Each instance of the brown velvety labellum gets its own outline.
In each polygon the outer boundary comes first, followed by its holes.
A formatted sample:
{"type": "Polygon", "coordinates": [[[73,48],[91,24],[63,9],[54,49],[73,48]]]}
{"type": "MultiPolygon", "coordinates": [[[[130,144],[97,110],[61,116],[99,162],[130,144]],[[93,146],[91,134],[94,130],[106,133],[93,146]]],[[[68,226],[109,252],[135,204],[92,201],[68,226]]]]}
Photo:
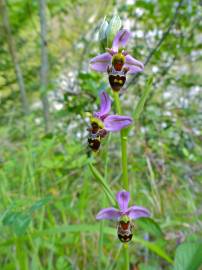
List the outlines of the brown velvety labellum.
{"type": "Polygon", "coordinates": [[[88,140],[88,144],[90,148],[94,151],[98,151],[98,150],[100,146],[100,138],[95,138],[89,137],[88,140]]]}
{"type": "Polygon", "coordinates": [[[123,86],[125,84],[126,78],[125,76],[113,75],[109,75],[109,81],[111,88],[115,91],[119,91],[123,86]]]}
{"type": "Polygon", "coordinates": [[[118,234],[118,237],[121,242],[126,243],[132,240],[132,236],[134,236],[132,234],[126,235],[124,235],[118,234]]]}
{"type": "Polygon", "coordinates": [[[118,223],[117,230],[117,234],[120,241],[124,243],[131,241],[131,240],[133,236],[133,228],[134,226],[132,222],[130,221],[124,222],[126,221],[120,220],[118,223]]]}

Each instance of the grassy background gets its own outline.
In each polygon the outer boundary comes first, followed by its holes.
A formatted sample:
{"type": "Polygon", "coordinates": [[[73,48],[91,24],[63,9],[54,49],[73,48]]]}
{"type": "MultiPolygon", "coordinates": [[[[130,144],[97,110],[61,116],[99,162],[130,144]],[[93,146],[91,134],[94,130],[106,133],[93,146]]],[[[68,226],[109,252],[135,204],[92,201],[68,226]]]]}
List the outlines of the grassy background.
{"type": "Polygon", "coordinates": [[[21,1],[8,0],[7,6],[12,33],[24,79],[31,113],[27,118],[22,113],[18,87],[2,24],[0,30],[3,37],[0,41],[1,56],[0,61],[0,138],[1,142],[0,153],[0,228],[0,265],[2,270],[25,269],[55,269],[59,270],[96,269],[122,269],[121,244],[115,236],[116,223],[111,221],[99,222],[94,219],[96,214],[103,206],[110,206],[102,188],[90,172],[88,165],[91,160],[105,177],[114,193],[121,189],[120,150],[119,134],[113,134],[104,140],[100,152],[93,156],[87,148],[87,134],[86,129],[89,124],[84,112],[96,110],[99,101],[96,95],[107,81],[106,77],[90,71],[88,67],[89,59],[99,53],[99,48],[96,34],[103,17],[112,15],[117,10],[125,27],[129,27],[133,34],[128,50],[139,60],[148,61],[144,73],[131,84],[121,98],[125,115],[132,114],[145,88],[148,76],[153,76],[153,85],[140,118],[136,120],[129,134],[128,160],[131,197],[131,204],[143,205],[151,210],[155,224],[137,222],[134,234],[134,240],[130,245],[131,270],[173,269],[168,257],[174,258],[176,247],[183,242],[193,242],[201,240],[202,221],[201,194],[202,171],[201,124],[201,78],[200,9],[198,1],[184,1],[176,15],[177,1],[122,1],[47,1],[49,77],[48,94],[50,106],[51,132],[45,135],[39,87],[40,53],[38,2],[25,0],[21,1]],[[104,230],[103,238],[100,238],[100,230],[104,230]]]}

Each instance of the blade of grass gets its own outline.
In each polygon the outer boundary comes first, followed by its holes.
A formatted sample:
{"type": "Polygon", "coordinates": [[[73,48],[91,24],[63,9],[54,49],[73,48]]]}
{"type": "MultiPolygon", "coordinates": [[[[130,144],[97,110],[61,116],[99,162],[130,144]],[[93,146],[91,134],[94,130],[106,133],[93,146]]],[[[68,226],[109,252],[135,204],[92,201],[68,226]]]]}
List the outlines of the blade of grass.
{"type": "MultiPolygon", "coordinates": [[[[141,97],[132,115],[132,116],[134,120],[138,120],[144,108],[144,106],[152,89],[152,86],[153,78],[154,77],[150,76],[147,81],[145,88],[141,97]]],[[[128,134],[133,127],[134,126],[130,126],[130,127],[126,129],[126,134],[128,134]]]]}
{"type": "Polygon", "coordinates": [[[134,242],[142,244],[143,246],[148,248],[150,250],[155,253],[160,257],[164,259],[168,262],[172,264],[173,264],[173,261],[165,251],[160,248],[162,247],[160,247],[156,244],[139,238],[135,237],[133,239],[134,242]]]}
{"type": "Polygon", "coordinates": [[[116,268],[118,261],[118,259],[120,255],[121,250],[123,247],[122,243],[118,248],[117,251],[117,252],[114,259],[112,259],[112,262],[109,258],[109,262],[106,268],[106,270],[112,270],[116,268]]]}
{"type": "Polygon", "coordinates": [[[146,86],[142,95],[137,105],[133,114],[133,117],[135,120],[139,119],[139,118],[144,107],[146,101],[152,88],[153,77],[149,77],[148,81],[147,82],[146,86]]]}
{"type": "MultiPolygon", "coordinates": [[[[87,233],[98,233],[100,229],[100,228],[99,224],[93,225],[89,224],[76,224],[72,225],[66,225],[58,226],[53,228],[35,232],[30,234],[32,238],[43,237],[49,235],[59,234],[66,233],[76,233],[80,232],[87,233]]],[[[142,245],[147,248],[160,257],[164,259],[168,262],[172,264],[173,264],[173,261],[165,251],[161,249],[158,245],[136,237],[133,237],[133,241],[142,245]]],[[[116,229],[109,227],[103,227],[103,232],[108,235],[112,235],[116,236],[117,234],[116,229]]],[[[11,245],[15,242],[15,238],[10,239],[10,240],[0,243],[0,246],[7,246],[11,245]]],[[[21,237],[21,241],[22,239],[24,241],[28,239],[28,236],[23,236],[25,237],[21,237]]]]}
{"type": "Polygon", "coordinates": [[[109,200],[112,204],[113,205],[115,206],[116,204],[116,202],[114,198],[114,195],[109,186],[102,175],[99,172],[91,163],[89,163],[89,167],[92,173],[98,182],[103,186],[105,193],[109,200]]]}

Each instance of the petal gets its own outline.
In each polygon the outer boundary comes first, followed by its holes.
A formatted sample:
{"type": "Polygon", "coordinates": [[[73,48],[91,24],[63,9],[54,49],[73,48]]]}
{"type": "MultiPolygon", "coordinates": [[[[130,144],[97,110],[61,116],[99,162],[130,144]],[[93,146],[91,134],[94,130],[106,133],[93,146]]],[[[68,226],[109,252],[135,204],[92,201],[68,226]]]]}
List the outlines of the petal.
{"type": "Polygon", "coordinates": [[[128,116],[111,115],[108,115],[104,120],[104,125],[106,130],[108,131],[115,132],[120,130],[125,127],[130,125],[132,122],[132,118],[128,116]]]}
{"type": "Polygon", "coordinates": [[[111,48],[106,48],[106,51],[112,56],[118,52],[115,51],[111,48]]]}
{"type": "Polygon", "coordinates": [[[100,115],[101,117],[106,115],[110,112],[111,106],[111,100],[108,94],[106,94],[108,93],[104,91],[100,93],[100,115]]]}
{"type": "Polygon", "coordinates": [[[134,74],[140,72],[142,72],[144,69],[144,64],[134,58],[130,55],[126,55],[125,60],[124,68],[125,67],[129,68],[129,71],[126,73],[129,74],[134,74]]]}
{"type": "Polygon", "coordinates": [[[116,209],[112,207],[110,208],[105,208],[100,211],[96,216],[96,219],[100,220],[101,219],[113,219],[118,220],[116,219],[120,218],[121,214],[120,211],[119,211],[116,209]]]}
{"type": "Polygon", "coordinates": [[[127,54],[125,58],[126,63],[130,65],[135,65],[142,69],[143,71],[144,67],[144,64],[131,56],[132,55],[127,54]]]}
{"type": "Polygon", "coordinates": [[[127,210],[129,201],[130,199],[130,193],[124,190],[119,192],[116,195],[116,199],[119,205],[121,211],[124,212],[127,210]]]}
{"type": "Polygon", "coordinates": [[[126,44],[128,40],[131,35],[131,34],[128,30],[124,29],[120,31],[116,34],[116,35],[113,41],[112,48],[114,51],[118,51],[119,47],[125,47],[126,44]]]}
{"type": "Polygon", "coordinates": [[[139,206],[133,206],[129,208],[128,208],[125,214],[129,216],[129,217],[133,219],[137,219],[142,217],[146,217],[150,216],[150,214],[149,210],[143,207],[139,206]]]}
{"type": "Polygon", "coordinates": [[[108,53],[104,53],[102,54],[101,54],[95,57],[90,60],[90,67],[94,70],[101,72],[106,72],[107,70],[108,65],[110,65],[112,56],[108,53]]]}

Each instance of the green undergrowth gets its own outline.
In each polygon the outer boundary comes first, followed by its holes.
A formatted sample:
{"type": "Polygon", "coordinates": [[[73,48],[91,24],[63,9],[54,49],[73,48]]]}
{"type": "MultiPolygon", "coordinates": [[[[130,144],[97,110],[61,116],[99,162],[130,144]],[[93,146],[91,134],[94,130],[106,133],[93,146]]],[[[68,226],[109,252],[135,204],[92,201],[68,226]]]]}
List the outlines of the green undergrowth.
{"type": "MultiPolygon", "coordinates": [[[[118,163],[112,158],[117,149],[109,142],[102,145],[102,152],[96,154],[96,162],[94,154],[89,155],[86,146],[74,137],[59,131],[55,134],[50,136],[40,136],[37,129],[32,126],[33,132],[22,140],[17,139],[5,140],[1,148],[1,168],[0,173],[1,179],[0,194],[1,228],[0,233],[1,237],[0,250],[1,269],[14,269],[17,265],[22,269],[96,269],[98,262],[106,269],[118,269],[122,259],[119,255],[121,245],[116,237],[116,223],[112,221],[104,222],[103,251],[103,257],[98,257],[98,245],[100,222],[95,220],[95,216],[101,207],[104,198],[108,198],[108,205],[113,204],[106,194],[101,192],[101,183],[94,181],[94,176],[89,168],[89,163],[106,165],[104,157],[107,151],[109,155],[108,162],[109,173],[107,182],[108,188],[117,191],[121,188],[118,183],[117,173],[118,163]]],[[[157,265],[166,265],[167,269],[172,269],[176,248],[179,243],[184,241],[193,242],[201,237],[197,226],[200,222],[200,217],[197,213],[199,198],[197,191],[191,193],[189,182],[182,179],[179,170],[179,175],[170,175],[168,182],[159,179],[161,175],[147,153],[141,154],[142,158],[138,158],[138,152],[143,150],[137,145],[137,149],[129,148],[129,162],[130,166],[129,175],[131,190],[139,190],[136,196],[131,192],[132,198],[136,205],[145,205],[152,213],[152,219],[141,219],[135,223],[134,238],[130,245],[131,264],[139,263],[142,269],[153,269],[157,265]],[[141,257],[148,258],[149,266],[144,262],[139,261],[141,257]]],[[[118,136],[114,135],[115,147],[119,141],[118,136]]],[[[5,129],[1,136],[6,138],[5,129]]],[[[23,136],[22,129],[18,135],[23,136]]],[[[176,265],[175,270],[181,269],[176,265]]]]}

